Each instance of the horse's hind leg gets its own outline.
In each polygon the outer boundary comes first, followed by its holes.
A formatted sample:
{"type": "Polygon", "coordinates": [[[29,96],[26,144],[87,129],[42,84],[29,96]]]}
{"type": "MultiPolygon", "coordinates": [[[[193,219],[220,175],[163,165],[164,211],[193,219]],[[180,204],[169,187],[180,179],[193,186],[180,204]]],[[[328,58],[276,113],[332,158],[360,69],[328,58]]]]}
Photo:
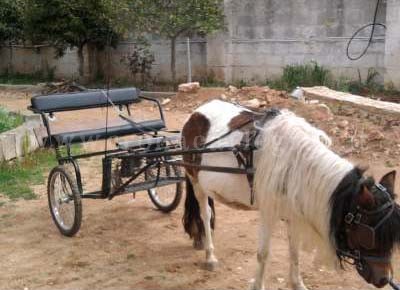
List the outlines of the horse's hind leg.
{"type": "Polygon", "coordinates": [[[307,287],[304,285],[303,280],[300,273],[299,264],[299,246],[298,242],[293,235],[290,222],[288,224],[288,237],[289,241],[290,261],[290,281],[292,289],[297,290],[307,290],[307,287]]]}
{"type": "Polygon", "coordinates": [[[199,202],[201,217],[203,221],[204,225],[205,236],[204,243],[206,254],[206,268],[211,271],[213,271],[217,265],[218,261],[214,254],[214,247],[212,239],[212,231],[211,224],[212,214],[212,210],[209,204],[208,196],[197,187],[196,191],[198,202],[199,202]]]}
{"type": "Polygon", "coordinates": [[[259,236],[259,245],[257,255],[257,266],[256,275],[253,283],[251,286],[251,290],[257,290],[264,289],[264,285],[265,267],[269,254],[270,243],[270,239],[272,231],[272,225],[269,225],[267,220],[263,216],[260,221],[259,236]]]}

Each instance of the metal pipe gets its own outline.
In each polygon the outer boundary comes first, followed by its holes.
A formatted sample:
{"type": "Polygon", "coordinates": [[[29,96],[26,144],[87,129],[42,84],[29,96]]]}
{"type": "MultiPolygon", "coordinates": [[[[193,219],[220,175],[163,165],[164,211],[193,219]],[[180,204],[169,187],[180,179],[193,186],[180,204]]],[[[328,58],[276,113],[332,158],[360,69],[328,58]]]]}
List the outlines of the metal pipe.
{"type": "Polygon", "coordinates": [[[188,75],[187,82],[190,83],[192,82],[192,72],[191,55],[190,39],[188,36],[186,41],[187,45],[187,55],[188,75]]]}

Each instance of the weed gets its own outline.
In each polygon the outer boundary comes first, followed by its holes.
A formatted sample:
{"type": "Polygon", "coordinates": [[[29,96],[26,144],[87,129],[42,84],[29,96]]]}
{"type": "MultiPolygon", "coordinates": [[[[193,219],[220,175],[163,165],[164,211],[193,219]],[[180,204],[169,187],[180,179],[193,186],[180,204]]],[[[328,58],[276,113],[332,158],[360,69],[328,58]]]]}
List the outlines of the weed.
{"type": "Polygon", "coordinates": [[[322,66],[315,62],[309,62],[311,63],[300,65],[289,65],[284,68],[282,77],[277,80],[272,80],[267,81],[267,85],[273,88],[290,91],[299,86],[309,87],[310,86],[324,86],[329,84],[331,80],[331,75],[330,71],[322,66]]]}
{"type": "MultiPolygon", "coordinates": [[[[45,180],[44,173],[57,164],[54,154],[51,150],[41,149],[28,155],[23,159],[0,163],[0,193],[12,200],[21,199],[35,199],[36,197],[31,187],[33,185],[43,184],[45,180]]],[[[80,152],[80,146],[73,146],[73,153],[76,154],[80,152]]]]}
{"type": "Polygon", "coordinates": [[[23,118],[21,115],[15,114],[11,114],[6,110],[4,108],[0,107],[0,133],[10,130],[17,127],[23,123],[23,118]]]}

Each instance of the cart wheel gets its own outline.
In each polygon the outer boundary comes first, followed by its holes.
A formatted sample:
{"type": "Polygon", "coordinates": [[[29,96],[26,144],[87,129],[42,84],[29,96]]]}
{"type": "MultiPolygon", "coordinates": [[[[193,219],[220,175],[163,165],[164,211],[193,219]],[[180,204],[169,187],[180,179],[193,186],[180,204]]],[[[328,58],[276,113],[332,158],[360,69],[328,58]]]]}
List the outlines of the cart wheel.
{"type": "MultiPolygon", "coordinates": [[[[182,197],[182,191],[183,189],[182,182],[178,182],[178,183],[162,187],[149,189],[148,192],[150,198],[154,205],[161,211],[165,213],[168,213],[176,209],[179,204],[182,197]],[[175,191],[173,195],[171,191],[175,191]]],[[[181,175],[180,172],[179,167],[172,165],[165,165],[165,170],[168,172],[173,171],[174,175],[178,177],[181,175]]],[[[145,176],[146,180],[149,179],[153,179],[157,171],[156,169],[152,169],[154,170],[149,170],[145,172],[145,176]]]]}
{"type": "Polygon", "coordinates": [[[82,213],[81,197],[75,177],[65,166],[62,165],[54,168],[50,173],[48,181],[48,199],[49,207],[53,220],[61,233],[65,236],[72,237],[79,231],[81,225],[82,213]]]}

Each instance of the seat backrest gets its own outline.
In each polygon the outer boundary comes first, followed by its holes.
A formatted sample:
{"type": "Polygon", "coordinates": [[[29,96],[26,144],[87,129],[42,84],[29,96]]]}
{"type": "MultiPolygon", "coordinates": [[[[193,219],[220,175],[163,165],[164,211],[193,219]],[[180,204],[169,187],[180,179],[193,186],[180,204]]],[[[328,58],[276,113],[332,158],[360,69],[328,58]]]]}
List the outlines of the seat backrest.
{"type": "Polygon", "coordinates": [[[111,105],[107,98],[107,94],[112,102],[116,105],[127,105],[141,101],[140,100],[140,90],[136,88],[122,88],[124,89],[100,90],[92,90],[74,93],[45,95],[32,97],[31,102],[31,107],[28,108],[37,113],[47,113],[67,111],[87,109],[107,106],[111,105]]]}

